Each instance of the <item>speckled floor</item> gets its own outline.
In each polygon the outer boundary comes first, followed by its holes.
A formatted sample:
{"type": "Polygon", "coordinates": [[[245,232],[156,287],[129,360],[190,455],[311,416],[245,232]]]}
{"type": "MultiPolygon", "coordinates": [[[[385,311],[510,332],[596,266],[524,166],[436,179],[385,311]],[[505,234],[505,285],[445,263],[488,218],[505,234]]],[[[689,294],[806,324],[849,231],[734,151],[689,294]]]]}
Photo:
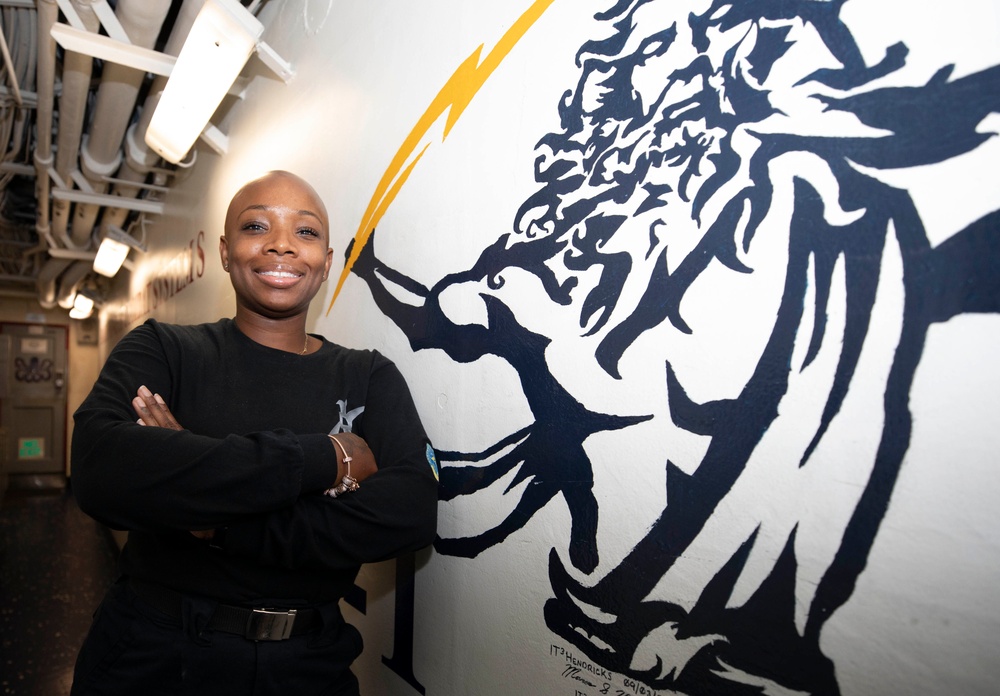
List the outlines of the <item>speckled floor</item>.
{"type": "Polygon", "coordinates": [[[116,549],[107,531],[80,511],[68,490],[48,491],[26,491],[10,489],[6,492],[0,505],[0,694],[23,696],[63,696],[69,693],[74,662],[92,616],[106,589],[114,581],[116,549]]]}

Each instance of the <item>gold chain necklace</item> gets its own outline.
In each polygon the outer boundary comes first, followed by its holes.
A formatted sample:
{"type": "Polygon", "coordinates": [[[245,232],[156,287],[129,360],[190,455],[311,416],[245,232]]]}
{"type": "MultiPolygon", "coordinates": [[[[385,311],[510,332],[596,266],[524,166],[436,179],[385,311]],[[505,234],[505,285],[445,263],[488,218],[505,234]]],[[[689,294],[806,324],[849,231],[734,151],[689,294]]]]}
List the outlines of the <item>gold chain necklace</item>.
{"type": "Polygon", "coordinates": [[[309,335],[307,334],[306,334],[303,348],[299,355],[303,355],[306,353],[308,346],[309,339],[309,335]]]}

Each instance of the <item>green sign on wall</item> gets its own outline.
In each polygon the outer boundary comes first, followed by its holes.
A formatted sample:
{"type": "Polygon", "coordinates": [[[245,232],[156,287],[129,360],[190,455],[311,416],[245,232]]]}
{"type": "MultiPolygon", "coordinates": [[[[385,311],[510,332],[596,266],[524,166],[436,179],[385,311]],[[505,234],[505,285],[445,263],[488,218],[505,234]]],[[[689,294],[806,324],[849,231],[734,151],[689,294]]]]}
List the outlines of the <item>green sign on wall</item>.
{"type": "Polygon", "coordinates": [[[18,443],[18,459],[40,459],[45,457],[44,448],[44,438],[19,438],[18,443]]]}

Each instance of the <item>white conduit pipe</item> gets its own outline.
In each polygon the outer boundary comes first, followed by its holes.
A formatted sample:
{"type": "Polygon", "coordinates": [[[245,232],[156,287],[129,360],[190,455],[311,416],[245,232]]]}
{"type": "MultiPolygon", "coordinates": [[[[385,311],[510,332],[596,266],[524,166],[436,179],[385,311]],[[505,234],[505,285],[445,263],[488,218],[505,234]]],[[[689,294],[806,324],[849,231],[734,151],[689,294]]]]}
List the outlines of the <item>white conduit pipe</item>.
{"type": "MultiPolygon", "coordinates": [[[[142,71],[109,62],[105,67],[98,93],[93,126],[83,153],[83,173],[95,183],[104,175],[114,174],[120,162],[123,140],[136,103],[136,97],[145,77],[142,71]]],[[[133,45],[149,49],[153,48],[171,4],[170,0],[119,0],[116,15],[133,45]]]]}
{"type": "Polygon", "coordinates": [[[11,47],[18,70],[19,80],[22,88],[27,91],[35,92],[36,70],[36,53],[37,19],[36,12],[22,8],[17,8],[14,17],[14,25],[17,31],[17,40],[11,47]]]}
{"type": "MultiPolygon", "coordinates": [[[[55,170],[64,183],[70,186],[70,173],[76,169],[84,117],[89,92],[93,61],[92,57],[69,51],[64,53],[62,76],[62,92],[59,104],[59,128],[57,141],[55,170]]],[[[67,235],[70,203],[64,200],[57,199],[52,201],[52,225],[54,234],[58,241],[68,247],[75,246],[67,235]]],[[[87,30],[97,32],[100,22],[91,5],[90,0],[73,0],[73,6],[87,30]]]]}
{"type": "MultiPolygon", "coordinates": [[[[106,63],[98,90],[92,125],[81,152],[81,170],[95,192],[104,193],[108,186],[104,180],[117,172],[122,160],[122,146],[126,130],[134,112],[137,96],[145,78],[145,72],[114,63],[106,63]]],[[[170,0],[119,0],[115,14],[131,43],[142,48],[153,48],[171,4],[170,0]]],[[[75,209],[72,230],[72,238],[78,245],[90,238],[100,207],[92,204],[78,204],[75,209]]]]}
{"type": "MultiPolygon", "coordinates": [[[[91,128],[81,151],[81,170],[95,192],[102,193],[108,188],[102,177],[114,175],[121,162],[121,150],[125,132],[134,110],[138,92],[145,78],[145,72],[113,63],[105,63],[95,105],[91,128]]],[[[132,44],[144,48],[153,47],[170,7],[170,0],[119,0],[115,15],[132,44]]],[[[72,228],[72,240],[78,247],[89,243],[100,206],[78,203],[74,209],[72,228]]],[[[78,286],[92,269],[92,262],[81,261],[65,272],[59,282],[57,301],[63,307],[71,306],[78,286]]]]}
{"type": "MultiPolygon", "coordinates": [[[[138,185],[146,183],[147,174],[157,162],[159,158],[144,143],[141,150],[135,142],[138,130],[136,124],[132,124],[126,133],[126,156],[116,177],[119,182],[115,184],[112,193],[123,198],[137,198],[143,189],[138,185]],[[130,186],[123,182],[132,182],[138,186],[130,186]],[[147,157],[152,154],[152,158],[147,157]]],[[[106,230],[110,225],[123,230],[130,212],[127,208],[109,207],[104,208],[101,218],[101,228],[106,230]]]]}
{"type": "Polygon", "coordinates": [[[72,264],[72,260],[66,259],[50,258],[40,270],[36,283],[38,301],[43,308],[50,309],[56,307],[56,282],[59,276],[72,264]]]}
{"type": "Polygon", "coordinates": [[[30,10],[20,10],[19,15],[23,24],[27,24],[27,29],[21,32],[22,39],[21,44],[28,55],[28,61],[25,67],[22,83],[28,86],[32,91],[36,91],[37,63],[37,13],[30,10]]]}
{"type": "Polygon", "coordinates": [[[36,186],[38,206],[37,228],[42,239],[49,233],[49,187],[48,167],[52,164],[52,127],[54,94],[56,43],[51,34],[51,29],[58,17],[58,7],[54,0],[38,0],[37,5],[38,26],[37,41],[37,78],[36,145],[34,157],[36,169],[36,186]]]}
{"type": "Polygon", "coordinates": [[[56,303],[64,309],[68,309],[72,308],[76,293],[79,286],[83,281],[92,271],[93,261],[76,261],[60,275],[58,282],[58,289],[56,295],[56,303]]]}
{"type": "MultiPolygon", "coordinates": [[[[144,72],[116,64],[107,64],[98,95],[93,127],[83,153],[83,173],[95,184],[99,183],[101,177],[114,174],[122,157],[123,140],[135,106],[137,94],[144,80],[144,72]]],[[[134,45],[144,48],[153,48],[154,44],[171,3],[167,0],[120,0],[116,15],[134,45]]]]}
{"type": "MultiPolygon", "coordinates": [[[[90,86],[93,64],[93,58],[67,50],[64,54],[62,76],[62,92],[59,104],[59,126],[56,151],[56,173],[66,185],[71,186],[70,173],[76,169],[80,143],[90,86]]],[[[67,234],[70,210],[70,202],[59,199],[52,199],[52,225],[55,238],[61,244],[69,248],[77,247],[67,234]]],[[[82,278],[90,269],[90,264],[71,263],[61,276],[73,273],[69,283],[56,278],[56,302],[61,295],[63,286],[74,290],[82,278]]],[[[91,0],[72,0],[74,8],[88,31],[98,31],[100,22],[92,7],[91,0]]],[[[90,243],[88,238],[84,247],[90,243]]]]}
{"type": "MultiPolygon", "coordinates": [[[[58,18],[58,7],[55,0],[37,0],[38,23],[37,44],[37,88],[38,104],[36,114],[36,147],[34,155],[34,162],[36,169],[36,193],[38,204],[36,227],[40,240],[54,241],[51,236],[49,207],[50,203],[50,181],[48,171],[53,162],[52,151],[52,137],[56,52],[56,43],[51,34],[51,28],[58,18]]],[[[70,264],[64,260],[49,258],[37,276],[36,285],[39,301],[45,309],[55,307],[56,280],[59,274],[70,264]]]]}
{"type": "MultiPolygon", "coordinates": [[[[159,156],[145,144],[145,134],[167,79],[157,75],[149,91],[138,120],[128,130],[126,135],[125,160],[117,176],[121,180],[138,183],[144,183],[148,173],[159,161],[159,156]]],[[[205,0],[184,0],[163,50],[168,55],[178,55],[197,16],[204,4],[205,0]]],[[[123,229],[129,212],[126,208],[105,208],[101,221],[102,228],[112,225],[123,229]]],[[[141,189],[125,185],[116,185],[114,193],[123,197],[137,198],[141,189]]]]}

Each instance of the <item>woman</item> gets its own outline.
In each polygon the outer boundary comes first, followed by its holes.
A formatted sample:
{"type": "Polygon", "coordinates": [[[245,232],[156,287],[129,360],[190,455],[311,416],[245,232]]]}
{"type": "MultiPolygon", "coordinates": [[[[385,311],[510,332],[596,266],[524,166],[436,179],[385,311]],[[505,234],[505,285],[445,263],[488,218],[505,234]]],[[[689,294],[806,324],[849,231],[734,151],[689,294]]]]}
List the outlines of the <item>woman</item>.
{"type": "Polygon", "coordinates": [[[111,353],[90,395],[76,412],[72,447],[73,489],[82,509],[109,527],[131,531],[119,561],[122,577],[104,600],[78,658],[72,694],[358,694],[357,681],[348,668],[361,651],[360,634],[343,621],[337,602],[352,585],[361,564],[390,558],[432,543],[436,524],[436,463],[405,383],[394,365],[376,352],[345,349],[305,332],[307,307],[328,275],[332,260],[325,206],[311,186],[288,172],[272,172],[241,187],[230,203],[220,244],[222,266],[230,275],[237,303],[235,319],[194,326],[167,325],[150,320],[124,337],[111,353]]]}

